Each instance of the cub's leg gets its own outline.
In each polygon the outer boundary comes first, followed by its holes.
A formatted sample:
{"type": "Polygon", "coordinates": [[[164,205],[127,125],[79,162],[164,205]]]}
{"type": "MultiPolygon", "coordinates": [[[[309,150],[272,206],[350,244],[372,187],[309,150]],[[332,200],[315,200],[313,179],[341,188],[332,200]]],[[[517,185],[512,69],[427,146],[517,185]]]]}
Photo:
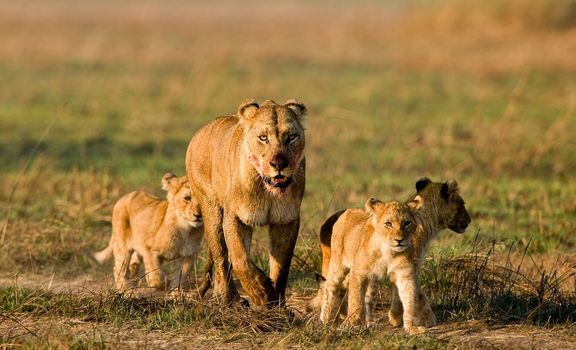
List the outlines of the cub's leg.
{"type": "Polygon", "coordinates": [[[323,283],[322,304],[320,315],[320,319],[323,324],[332,323],[336,321],[340,311],[343,302],[344,294],[343,282],[348,274],[349,269],[344,267],[338,272],[336,272],[336,267],[332,273],[328,273],[327,280],[323,283]]]}
{"type": "Polygon", "coordinates": [[[142,262],[142,258],[137,252],[133,252],[132,256],[130,260],[129,269],[129,273],[130,279],[135,280],[139,277],[140,265],[141,267],[142,262]]]}
{"type": "MultiPolygon", "coordinates": [[[[418,293],[418,300],[416,310],[416,317],[414,320],[414,324],[418,326],[430,327],[436,325],[436,318],[425,293],[421,289],[418,293]]],[[[393,283],[392,290],[392,296],[390,308],[388,312],[388,318],[391,325],[398,327],[402,325],[403,321],[403,310],[402,303],[398,295],[398,290],[393,283]]]]}
{"type": "Polygon", "coordinates": [[[270,265],[270,278],[272,282],[279,299],[280,304],[284,306],[285,300],[285,293],[290,266],[299,230],[299,218],[293,222],[285,225],[270,225],[269,233],[270,243],[270,253],[269,257],[270,265]]]}
{"type": "Polygon", "coordinates": [[[425,293],[420,289],[419,294],[417,312],[418,317],[418,321],[417,325],[428,327],[434,326],[436,323],[436,318],[434,313],[429,303],[429,301],[425,293]]]}
{"type": "Polygon", "coordinates": [[[128,267],[131,257],[132,251],[119,244],[115,244],[113,251],[114,257],[114,276],[116,287],[119,292],[123,293],[134,287],[133,283],[129,278],[129,274],[128,267]]]}
{"type": "Polygon", "coordinates": [[[231,214],[224,217],[224,233],[229,256],[235,274],[238,278],[244,290],[249,296],[251,300],[255,305],[260,306],[273,304],[278,302],[277,295],[271,281],[262,270],[259,269],[251,260],[246,250],[245,241],[245,236],[251,234],[252,228],[244,224],[235,215],[231,214]]]}
{"type": "Polygon", "coordinates": [[[159,256],[153,252],[147,251],[142,254],[145,267],[147,283],[149,287],[159,289],[164,289],[164,284],[163,273],[161,267],[161,260],[159,256]]]}
{"type": "Polygon", "coordinates": [[[370,279],[367,286],[364,303],[365,303],[365,322],[367,326],[371,326],[373,324],[372,311],[371,313],[373,298],[373,294],[375,287],[375,283],[377,282],[373,279],[370,279]]]}
{"type": "Polygon", "coordinates": [[[390,308],[388,312],[388,317],[389,321],[392,326],[397,327],[401,326],[403,322],[403,310],[402,303],[399,297],[398,293],[398,289],[394,283],[392,285],[391,301],[390,304],[390,308]]]}
{"type": "Polygon", "coordinates": [[[177,288],[184,290],[190,290],[192,283],[192,273],[194,269],[195,263],[195,257],[183,257],[182,260],[181,267],[177,277],[177,288]]]}
{"type": "Polygon", "coordinates": [[[195,230],[189,238],[191,246],[189,252],[189,256],[184,256],[181,260],[181,266],[177,276],[176,285],[178,289],[187,290],[191,289],[194,278],[194,274],[196,265],[196,261],[203,237],[203,233],[202,230],[195,230]]]}
{"type": "Polygon", "coordinates": [[[369,282],[367,275],[362,273],[359,269],[353,268],[351,274],[350,272],[348,287],[348,315],[346,321],[347,324],[352,325],[357,325],[363,323],[366,319],[366,306],[365,302],[367,289],[369,282]]]}
{"type": "Polygon", "coordinates": [[[410,269],[405,269],[396,273],[396,281],[395,283],[398,289],[398,293],[404,310],[403,314],[404,328],[409,334],[417,334],[425,332],[425,328],[421,326],[417,326],[414,322],[416,318],[416,309],[418,301],[418,293],[419,289],[414,271],[410,269]]]}
{"type": "Polygon", "coordinates": [[[231,303],[239,297],[238,293],[232,279],[231,266],[228,257],[228,251],[224,237],[223,226],[223,213],[221,208],[211,203],[203,202],[201,206],[204,222],[204,234],[210,253],[211,258],[214,266],[214,295],[219,302],[227,305],[231,303]]]}

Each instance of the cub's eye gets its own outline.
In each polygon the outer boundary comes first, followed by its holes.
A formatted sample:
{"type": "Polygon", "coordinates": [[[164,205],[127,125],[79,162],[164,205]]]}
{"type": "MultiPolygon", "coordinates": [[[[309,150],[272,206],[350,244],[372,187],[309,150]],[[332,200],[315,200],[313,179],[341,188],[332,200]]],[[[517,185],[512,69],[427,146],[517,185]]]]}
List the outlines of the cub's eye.
{"type": "Polygon", "coordinates": [[[260,141],[264,142],[268,141],[268,139],[267,135],[261,135],[258,137],[260,141]]]}
{"type": "Polygon", "coordinates": [[[385,226],[388,228],[392,228],[393,226],[391,222],[387,221],[386,223],[385,221],[385,226]]]}
{"type": "Polygon", "coordinates": [[[404,223],[404,227],[406,228],[411,226],[412,224],[412,222],[410,221],[405,221],[404,223]]]}
{"type": "Polygon", "coordinates": [[[298,135],[296,134],[290,134],[289,136],[288,134],[287,141],[290,142],[291,142],[297,139],[298,135]]]}
{"type": "Polygon", "coordinates": [[[191,201],[191,196],[185,196],[184,199],[184,201],[189,202],[191,201]]]}

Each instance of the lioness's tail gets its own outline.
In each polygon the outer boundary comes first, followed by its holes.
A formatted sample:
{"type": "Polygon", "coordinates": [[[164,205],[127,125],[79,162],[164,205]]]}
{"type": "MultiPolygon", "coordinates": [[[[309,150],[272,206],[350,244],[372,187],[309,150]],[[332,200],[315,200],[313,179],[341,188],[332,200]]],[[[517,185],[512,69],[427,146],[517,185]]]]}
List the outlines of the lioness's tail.
{"type": "Polygon", "coordinates": [[[316,310],[320,310],[323,296],[322,280],[323,282],[327,276],[328,272],[331,253],[331,239],[334,225],[339,218],[344,212],[346,210],[340,210],[332,215],[325,221],[321,227],[320,232],[320,246],[322,257],[322,262],[321,275],[317,276],[320,286],[317,296],[310,301],[309,305],[309,309],[316,310]]]}
{"type": "Polygon", "coordinates": [[[111,245],[108,245],[104,250],[97,252],[93,254],[94,258],[100,263],[101,263],[113,256],[113,251],[111,245]]]}

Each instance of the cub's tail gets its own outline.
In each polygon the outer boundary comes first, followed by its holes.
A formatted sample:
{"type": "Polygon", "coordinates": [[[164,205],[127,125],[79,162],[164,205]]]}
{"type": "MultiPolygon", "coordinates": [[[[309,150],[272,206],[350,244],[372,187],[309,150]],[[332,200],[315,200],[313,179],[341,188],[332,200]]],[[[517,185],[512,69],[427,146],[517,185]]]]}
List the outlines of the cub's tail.
{"type": "Polygon", "coordinates": [[[112,248],[109,244],[104,250],[97,252],[93,254],[94,258],[100,263],[102,263],[106,260],[112,257],[113,251],[112,252],[112,248]]]}
{"type": "Polygon", "coordinates": [[[345,211],[346,210],[340,210],[328,218],[321,227],[319,238],[322,257],[322,265],[321,274],[316,274],[316,278],[319,283],[319,288],[317,294],[309,303],[307,307],[308,311],[318,311],[321,309],[323,297],[323,283],[328,275],[328,271],[331,254],[331,239],[333,231],[333,227],[336,222],[345,211]]]}

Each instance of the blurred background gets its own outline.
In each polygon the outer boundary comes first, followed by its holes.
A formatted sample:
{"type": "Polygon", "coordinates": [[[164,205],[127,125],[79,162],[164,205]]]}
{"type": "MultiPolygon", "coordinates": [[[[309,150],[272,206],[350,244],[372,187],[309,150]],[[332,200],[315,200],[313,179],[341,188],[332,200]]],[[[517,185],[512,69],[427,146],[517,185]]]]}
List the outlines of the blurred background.
{"type": "Polygon", "coordinates": [[[299,269],[310,272],[320,267],[316,236],[322,221],[337,209],[362,205],[368,196],[404,199],[414,191],[414,182],[423,175],[440,182],[455,177],[474,221],[465,236],[443,233],[434,250],[466,252],[475,240],[499,242],[501,249],[529,247],[531,253],[572,259],[576,241],[576,0],[562,0],[306,1],[98,1],[0,1],[0,273],[49,271],[61,275],[109,272],[109,267],[96,267],[89,254],[105,246],[109,236],[111,207],[123,193],[140,188],[161,195],[160,178],[167,171],[184,174],[184,158],[188,142],[196,129],[218,116],[234,113],[243,99],[301,100],[310,109],[307,130],[307,190],[302,209],[302,231],[295,263],[299,269]]]}

